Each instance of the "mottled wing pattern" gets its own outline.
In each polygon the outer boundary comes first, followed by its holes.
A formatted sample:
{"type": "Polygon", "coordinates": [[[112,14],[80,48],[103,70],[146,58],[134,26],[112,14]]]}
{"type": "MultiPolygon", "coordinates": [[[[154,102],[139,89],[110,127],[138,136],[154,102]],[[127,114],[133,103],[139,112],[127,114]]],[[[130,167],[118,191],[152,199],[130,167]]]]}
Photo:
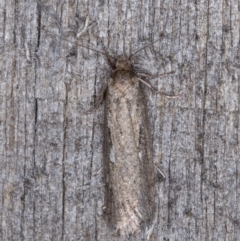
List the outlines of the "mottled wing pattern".
{"type": "Polygon", "coordinates": [[[149,131],[147,114],[145,105],[144,96],[136,76],[130,71],[118,71],[109,81],[105,113],[106,123],[104,135],[105,139],[104,144],[105,161],[104,166],[104,172],[106,180],[106,201],[107,209],[111,222],[116,225],[116,229],[123,235],[133,233],[139,229],[143,222],[147,222],[151,219],[153,207],[154,168],[152,152],[152,144],[151,136],[149,131]]]}

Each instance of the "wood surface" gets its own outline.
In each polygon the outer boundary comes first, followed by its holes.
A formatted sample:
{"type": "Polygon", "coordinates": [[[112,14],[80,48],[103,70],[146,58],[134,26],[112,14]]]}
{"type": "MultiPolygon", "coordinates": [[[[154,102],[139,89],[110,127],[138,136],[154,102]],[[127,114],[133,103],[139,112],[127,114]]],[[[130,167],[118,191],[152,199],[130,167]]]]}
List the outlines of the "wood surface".
{"type": "MultiPolygon", "coordinates": [[[[61,1],[45,0],[40,3],[35,0],[1,0],[0,5],[0,187],[0,240],[7,241],[49,241],[93,241],[119,240],[107,226],[103,213],[104,193],[104,184],[101,169],[103,161],[102,149],[103,141],[103,105],[92,114],[82,114],[82,110],[90,109],[100,92],[103,82],[110,76],[111,70],[104,55],[78,46],[75,43],[89,45],[103,52],[103,43],[111,55],[129,54],[184,25],[180,30],[140,52],[133,59],[133,65],[143,72],[158,75],[171,71],[176,73],[162,77],[146,77],[159,92],[171,95],[182,95],[178,98],[170,99],[158,93],[153,93],[148,88],[144,88],[147,102],[154,152],[154,163],[165,174],[166,178],[156,178],[156,197],[157,209],[151,241],[203,241],[222,240],[234,241],[240,240],[240,178],[239,174],[240,132],[240,106],[239,92],[240,88],[239,1],[212,1],[208,0],[192,1],[164,0],[147,1],[127,0],[117,1],[109,0],[61,1]],[[48,30],[74,42],[70,43],[50,34],[48,30]]],[[[137,236],[133,236],[126,240],[145,240],[143,232],[137,236]]]]}

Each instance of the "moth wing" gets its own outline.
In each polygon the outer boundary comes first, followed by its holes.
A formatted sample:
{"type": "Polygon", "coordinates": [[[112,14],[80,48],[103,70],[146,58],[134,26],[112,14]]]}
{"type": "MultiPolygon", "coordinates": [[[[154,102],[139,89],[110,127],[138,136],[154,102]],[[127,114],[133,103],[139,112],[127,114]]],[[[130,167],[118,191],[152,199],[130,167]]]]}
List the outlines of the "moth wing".
{"type": "Polygon", "coordinates": [[[152,140],[150,131],[145,97],[136,75],[132,79],[133,84],[127,87],[123,94],[116,86],[109,86],[106,98],[104,116],[104,141],[103,145],[104,159],[105,195],[105,199],[107,214],[110,222],[119,230],[121,234],[129,234],[139,230],[140,225],[148,223],[152,216],[153,204],[154,170],[152,144],[152,140]]]}

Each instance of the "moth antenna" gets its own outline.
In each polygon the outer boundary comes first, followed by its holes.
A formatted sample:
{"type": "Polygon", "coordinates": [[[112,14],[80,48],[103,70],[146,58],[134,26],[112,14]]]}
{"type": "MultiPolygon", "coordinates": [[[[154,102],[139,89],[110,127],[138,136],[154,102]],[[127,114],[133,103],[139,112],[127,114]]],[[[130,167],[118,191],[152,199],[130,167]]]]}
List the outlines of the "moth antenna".
{"type": "MultiPolygon", "coordinates": [[[[95,49],[91,47],[80,44],[69,40],[63,37],[48,30],[45,29],[43,30],[53,35],[54,36],[56,36],[63,40],[71,43],[76,44],[79,46],[93,51],[104,55],[106,56],[106,53],[103,52],[95,49]]],[[[116,59],[115,58],[109,55],[109,57],[116,59]]]]}
{"type": "Polygon", "coordinates": [[[105,55],[107,58],[108,65],[113,69],[115,69],[116,65],[115,67],[116,60],[117,62],[116,58],[108,54],[108,51],[107,51],[102,38],[100,38],[101,42],[105,55]],[[114,64],[111,60],[111,58],[113,58],[115,62],[114,64]]]}
{"type": "Polygon", "coordinates": [[[139,49],[134,53],[130,55],[129,59],[130,59],[139,52],[144,49],[150,46],[159,41],[160,41],[166,37],[167,37],[180,30],[183,26],[187,25],[190,21],[194,19],[195,18],[191,18],[189,21],[182,25],[178,28],[172,32],[165,35],[149,44],[146,45],[139,49]]]}
{"type": "MultiPolygon", "coordinates": [[[[61,39],[71,43],[79,45],[79,46],[84,48],[89,49],[95,52],[106,55],[105,53],[88,46],[82,45],[69,40],[48,30],[41,28],[44,30],[55,36],[59,37],[61,39]]],[[[55,17],[51,16],[51,14],[49,13],[41,2],[42,1],[37,0],[37,2],[44,11],[54,19],[60,31],[61,31],[61,27],[59,23],[55,17]]],[[[84,30],[84,32],[87,25],[88,21],[88,17],[87,17],[84,28],[84,30]]],[[[76,36],[79,37],[81,33],[76,36]]],[[[107,58],[108,56],[113,58],[113,57],[108,55],[107,58]]],[[[81,31],[82,33],[83,31],[83,30],[81,31]]]]}

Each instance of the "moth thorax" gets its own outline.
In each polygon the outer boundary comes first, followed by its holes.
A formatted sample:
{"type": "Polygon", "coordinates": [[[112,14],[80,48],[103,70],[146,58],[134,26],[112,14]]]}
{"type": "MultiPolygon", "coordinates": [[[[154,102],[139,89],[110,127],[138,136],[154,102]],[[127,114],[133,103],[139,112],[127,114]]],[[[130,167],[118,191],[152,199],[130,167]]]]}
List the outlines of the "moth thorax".
{"type": "Polygon", "coordinates": [[[129,60],[126,56],[122,55],[123,56],[120,56],[117,58],[116,67],[117,70],[131,70],[131,64],[129,60]]]}

